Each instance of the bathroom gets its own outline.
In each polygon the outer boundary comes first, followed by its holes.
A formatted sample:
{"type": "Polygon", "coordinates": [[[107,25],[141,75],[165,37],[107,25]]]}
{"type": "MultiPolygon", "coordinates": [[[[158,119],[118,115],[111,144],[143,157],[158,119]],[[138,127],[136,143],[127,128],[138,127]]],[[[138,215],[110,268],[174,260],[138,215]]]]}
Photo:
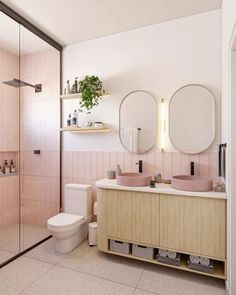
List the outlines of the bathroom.
{"type": "Polygon", "coordinates": [[[116,3],[105,0],[98,1],[101,5],[72,0],[59,7],[54,0],[50,4],[43,1],[34,5],[28,0],[7,0],[0,3],[0,128],[0,294],[160,294],[232,294],[236,293],[235,246],[235,234],[231,228],[235,218],[234,184],[235,162],[233,153],[234,145],[234,105],[233,98],[234,62],[235,34],[234,25],[236,21],[235,4],[231,0],[192,1],[181,1],[182,5],[169,1],[165,5],[159,1],[151,1],[149,7],[144,0],[137,4],[132,1],[116,3]],[[78,190],[79,198],[89,202],[85,214],[98,232],[96,246],[88,245],[86,228],[82,240],[71,248],[61,251],[49,221],[62,212],[84,216],[83,212],[68,211],[65,199],[78,190]],[[183,238],[178,246],[177,239],[181,236],[178,216],[183,216],[185,231],[194,230],[193,249],[198,249],[200,243],[211,240],[213,245],[205,246],[207,253],[201,253],[213,263],[213,272],[187,268],[188,254],[202,254],[197,250],[187,250],[193,240],[183,238]],[[156,254],[157,249],[175,249],[183,258],[179,266],[136,258],[132,251],[136,244],[156,254]],[[212,179],[213,185],[207,192],[198,192],[193,189],[189,192],[171,187],[170,181],[174,175],[191,175],[212,179]],[[86,76],[99,78],[103,85],[99,91],[98,104],[91,109],[82,109],[78,95],[86,76]],[[109,179],[120,173],[142,173],[167,183],[147,183],[139,188],[117,184],[118,179],[109,179]],[[208,113],[205,105],[199,107],[200,96],[196,96],[196,105],[178,101],[178,95],[189,89],[192,98],[200,88],[209,99],[208,113]],[[191,219],[186,221],[185,206],[189,209],[187,213],[203,223],[197,214],[199,208],[207,208],[205,220],[209,221],[209,230],[205,231],[191,219]],[[127,245],[130,252],[113,253],[111,249],[112,240],[118,241],[118,248],[127,245]],[[156,232],[163,222],[166,211],[173,215],[164,231],[156,232]],[[93,13],[86,29],[86,17],[76,18],[77,14],[84,9],[93,13]],[[175,246],[161,244],[161,238],[176,242],[175,246]],[[125,140],[125,132],[132,130],[132,141],[125,140]],[[200,143],[203,137],[207,143],[198,149],[193,143],[200,143]],[[167,233],[173,227],[176,232],[175,240],[167,233]],[[119,200],[119,191],[124,191],[125,201],[119,200]],[[184,114],[186,119],[179,131],[178,126],[184,114]],[[215,206],[206,202],[212,198],[217,201],[215,206]],[[172,207],[168,207],[175,196],[177,201],[172,207]],[[172,214],[176,204],[180,213],[172,214]],[[152,214],[143,214],[150,207],[152,214]],[[190,148],[180,148],[185,142],[190,148]],[[141,144],[146,129],[150,133],[144,138],[141,144]],[[186,126],[192,131],[187,136],[186,126]],[[143,201],[144,196],[150,196],[149,200],[143,201]],[[185,111],[179,115],[177,108],[185,111]],[[156,223],[152,228],[148,221],[156,223]],[[222,251],[212,255],[218,248],[222,251]],[[67,122],[71,113],[72,121],[67,122]],[[107,210],[104,214],[105,201],[107,210]]]}

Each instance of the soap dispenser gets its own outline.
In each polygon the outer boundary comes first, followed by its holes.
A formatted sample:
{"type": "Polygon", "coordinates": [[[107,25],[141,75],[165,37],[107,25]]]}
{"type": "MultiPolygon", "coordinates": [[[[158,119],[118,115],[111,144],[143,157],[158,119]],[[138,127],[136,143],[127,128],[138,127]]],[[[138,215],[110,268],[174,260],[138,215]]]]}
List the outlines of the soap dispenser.
{"type": "Polygon", "coordinates": [[[119,164],[118,164],[116,168],[116,176],[120,174],[121,174],[122,171],[119,164]]]}
{"type": "Polygon", "coordinates": [[[70,84],[69,80],[67,80],[66,94],[69,95],[71,93],[70,84]]]}
{"type": "Polygon", "coordinates": [[[11,160],[10,163],[10,173],[16,173],[16,167],[13,160],[11,160]]]}

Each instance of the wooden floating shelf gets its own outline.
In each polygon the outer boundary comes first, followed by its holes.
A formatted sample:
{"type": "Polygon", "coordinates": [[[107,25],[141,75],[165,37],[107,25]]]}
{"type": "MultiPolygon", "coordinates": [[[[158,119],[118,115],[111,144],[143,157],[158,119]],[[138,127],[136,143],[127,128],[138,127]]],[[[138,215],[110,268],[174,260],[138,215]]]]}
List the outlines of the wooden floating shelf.
{"type": "Polygon", "coordinates": [[[88,127],[84,128],[74,127],[64,127],[60,129],[60,131],[65,132],[70,132],[87,133],[95,133],[104,132],[108,132],[111,130],[108,128],[96,128],[88,127]]]}
{"type": "Polygon", "coordinates": [[[107,253],[114,254],[120,256],[138,260],[155,264],[168,267],[182,270],[195,273],[212,277],[222,279],[226,279],[225,270],[225,263],[221,261],[214,261],[214,273],[209,273],[195,270],[188,268],[187,264],[187,260],[184,256],[184,259],[181,259],[180,265],[178,266],[163,263],[158,261],[154,259],[147,259],[139,257],[129,254],[125,254],[108,250],[107,253]]]}
{"type": "MultiPolygon", "coordinates": [[[[80,99],[81,97],[81,93],[73,93],[75,94],[62,95],[61,94],[60,99],[67,100],[76,99],[80,99]]],[[[104,94],[100,97],[105,97],[109,95],[105,93],[106,94],[104,94]]]]}

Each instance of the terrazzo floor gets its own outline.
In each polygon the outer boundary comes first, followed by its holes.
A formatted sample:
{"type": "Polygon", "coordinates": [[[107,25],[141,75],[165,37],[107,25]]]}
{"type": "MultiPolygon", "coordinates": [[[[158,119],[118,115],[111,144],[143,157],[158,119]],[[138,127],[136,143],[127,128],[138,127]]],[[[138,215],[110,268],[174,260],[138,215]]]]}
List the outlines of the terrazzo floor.
{"type": "Polygon", "coordinates": [[[27,295],[109,295],[204,295],[226,295],[223,281],[195,274],[180,271],[129,259],[102,253],[95,247],[89,247],[86,241],[69,254],[63,255],[55,252],[54,239],[52,238],[13,262],[0,269],[0,295],[16,295],[20,294],[27,295]]]}
{"type": "Polygon", "coordinates": [[[30,247],[39,241],[47,237],[50,234],[46,228],[38,226],[26,224],[21,224],[20,227],[18,223],[9,227],[0,230],[0,263],[2,263],[18,253],[30,247]]]}

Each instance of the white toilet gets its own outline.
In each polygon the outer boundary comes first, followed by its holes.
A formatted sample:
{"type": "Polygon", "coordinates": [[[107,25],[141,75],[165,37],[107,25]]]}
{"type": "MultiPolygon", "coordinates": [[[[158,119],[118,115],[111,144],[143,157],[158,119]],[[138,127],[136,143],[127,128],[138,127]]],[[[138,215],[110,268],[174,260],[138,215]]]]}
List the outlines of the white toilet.
{"type": "Polygon", "coordinates": [[[92,185],[76,184],[66,184],[64,187],[64,213],[60,213],[50,218],[47,222],[47,226],[51,233],[54,237],[56,241],[56,251],[62,253],[66,253],[72,251],[73,249],[87,238],[88,230],[88,225],[92,218],[92,185]]]}

